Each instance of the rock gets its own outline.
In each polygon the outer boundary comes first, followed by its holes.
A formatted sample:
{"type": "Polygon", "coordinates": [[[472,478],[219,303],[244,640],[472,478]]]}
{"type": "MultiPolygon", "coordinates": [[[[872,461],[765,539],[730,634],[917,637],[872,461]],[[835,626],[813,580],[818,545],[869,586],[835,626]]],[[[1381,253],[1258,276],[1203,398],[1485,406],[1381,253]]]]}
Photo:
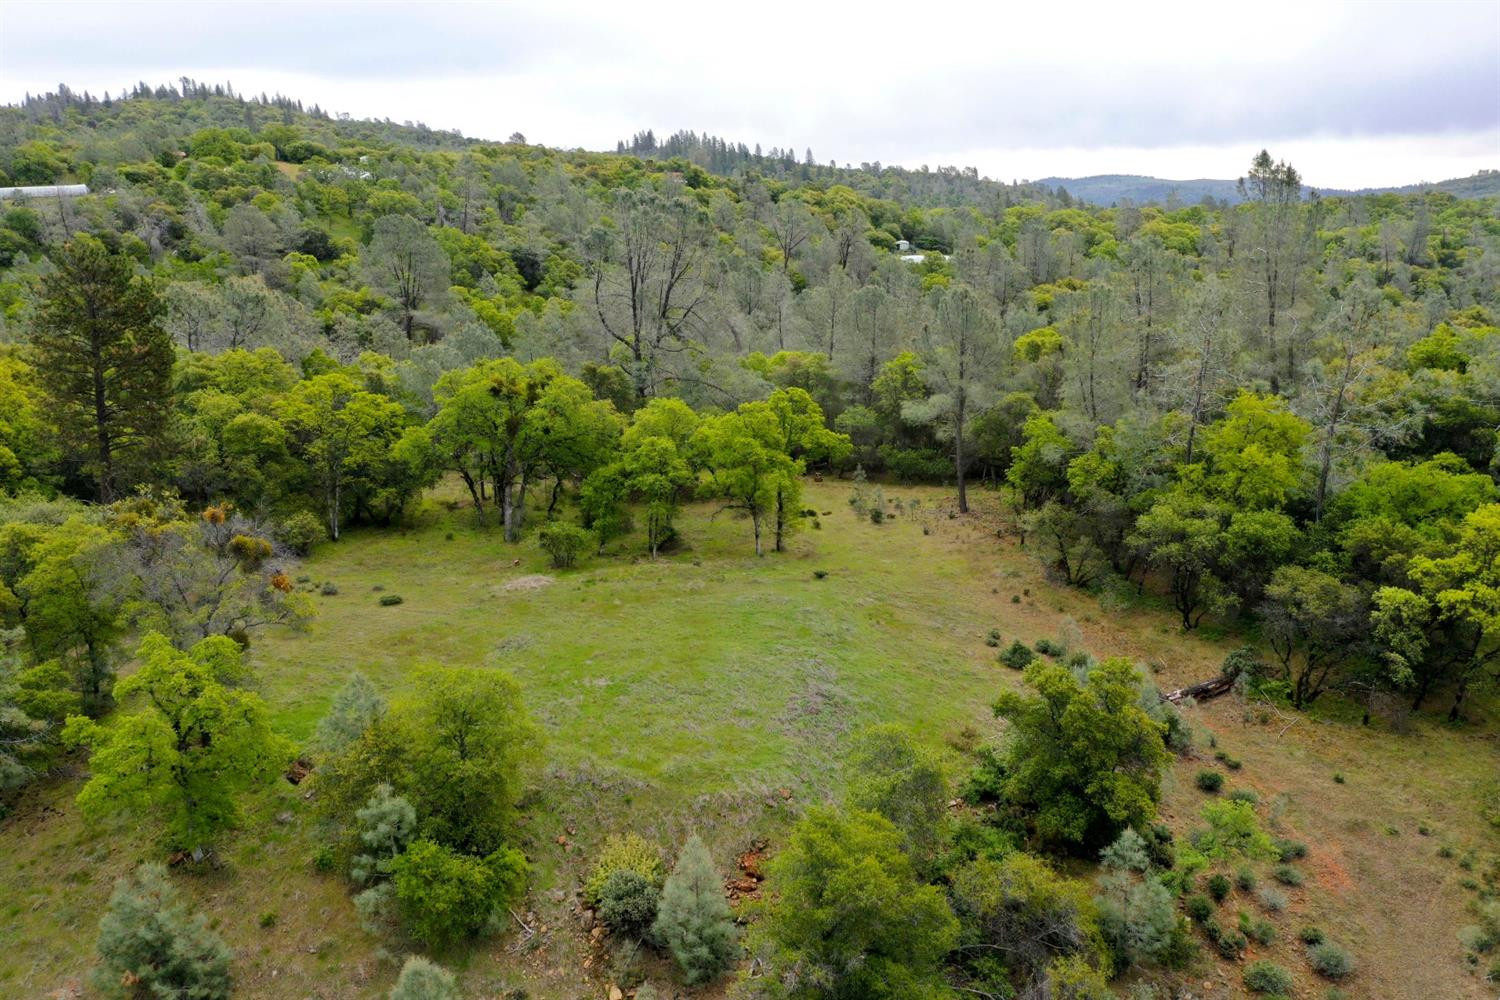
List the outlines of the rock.
{"type": "Polygon", "coordinates": [[[581,912],[580,919],[581,928],[586,931],[592,930],[595,925],[595,913],[593,909],[586,908],[581,912]]]}
{"type": "Polygon", "coordinates": [[[596,943],[602,939],[604,933],[604,929],[602,925],[595,925],[590,932],[590,940],[596,943]]]}
{"type": "Polygon", "coordinates": [[[279,813],[275,816],[275,820],[278,824],[285,825],[292,823],[294,818],[292,813],[288,811],[284,811],[279,813]]]}
{"type": "Polygon", "coordinates": [[[618,986],[611,984],[608,991],[608,1000],[624,1000],[624,994],[618,986]]]}

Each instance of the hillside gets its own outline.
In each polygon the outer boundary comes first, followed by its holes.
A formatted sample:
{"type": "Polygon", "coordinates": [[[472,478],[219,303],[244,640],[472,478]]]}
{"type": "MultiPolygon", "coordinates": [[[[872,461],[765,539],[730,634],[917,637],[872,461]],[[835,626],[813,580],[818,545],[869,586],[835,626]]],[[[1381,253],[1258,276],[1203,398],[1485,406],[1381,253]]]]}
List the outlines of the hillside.
{"type": "Polygon", "coordinates": [[[0,110],[0,185],[87,184],[88,193],[0,203],[0,857],[0,997],[194,990],[203,997],[567,1000],[955,1000],[967,996],[1086,1000],[1490,997],[1500,976],[1500,548],[1500,201],[1449,194],[1330,195],[1310,203],[1296,173],[1266,157],[1247,164],[1255,199],[1102,207],[1044,185],[998,185],[965,170],[847,169],[686,132],[604,153],[482,141],[187,81],[106,98],[64,90],[0,110]]]}
{"type": "MultiPolygon", "coordinates": [[[[1235,180],[1194,179],[1190,180],[1171,180],[1135,175],[1096,175],[1076,178],[1049,177],[1038,180],[1036,184],[1052,189],[1064,189],[1072,196],[1092,205],[1109,206],[1127,199],[1138,204],[1162,204],[1175,197],[1177,204],[1190,205],[1209,198],[1235,204],[1243,201],[1235,180]]],[[[1485,198],[1500,195],[1500,171],[1480,171],[1471,177],[1390,187],[1353,190],[1330,188],[1315,188],[1322,196],[1336,196],[1440,192],[1463,198],[1485,198]]]]}

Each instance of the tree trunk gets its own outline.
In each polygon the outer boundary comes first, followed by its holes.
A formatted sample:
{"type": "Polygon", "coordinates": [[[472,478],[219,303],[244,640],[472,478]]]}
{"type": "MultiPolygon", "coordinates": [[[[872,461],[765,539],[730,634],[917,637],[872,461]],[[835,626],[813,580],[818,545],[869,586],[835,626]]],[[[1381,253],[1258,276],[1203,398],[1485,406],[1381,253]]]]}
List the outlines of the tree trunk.
{"type": "Polygon", "coordinates": [[[969,512],[966,489],[963,438],[966,404],[965,394],[960,390],[957,401],[957,405],[955,433],[955,468],[958,491],[959,512],[965,514],[969,512]]]}

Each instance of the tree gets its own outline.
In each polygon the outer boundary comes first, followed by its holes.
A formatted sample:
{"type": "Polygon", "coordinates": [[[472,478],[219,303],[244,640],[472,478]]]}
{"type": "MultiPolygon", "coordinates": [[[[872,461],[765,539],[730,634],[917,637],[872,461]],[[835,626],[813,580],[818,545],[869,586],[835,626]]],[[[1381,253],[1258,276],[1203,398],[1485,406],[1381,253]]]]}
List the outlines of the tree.
{"type": "Polygon", "coordinates": [[[276,405],[277,415],[287,429],[296,454],[307,464],[318,486],[330,539],[339,539],[348,495],[369,484],[368,480],[397,441],[406,418],[404,409],[395,401],[359,388],[356,382],[344,372],[326,372],[298,383],[276,405]]]}
{"type": "Polygon", "coordinates": [[[256,694],[231,686],[244,680],[240,647],[224,636],[202,640],[186,652],[176,650],[164,636],[150,632],[139,647],[140,668],[116,686],[119,699],[142,693],[149,706],[105,727],[77,715],[68,719],[64,741],[91,747],[91,777],[77,797],[83,814],[93,819],[122,810],[162,815],[173,847],[198,849],[239,819],[236,795],[278,775],[292,756],[289,744],[270,729],[267,708],[256,694]]]}
{"type": "Polygon", "coordinates": [[[309,746],[317,753],[332,755],[339,753],[362,736],[374,723],[385,716],[388,706],[365,675],[357,670],[335,694],[327,714],[318,722],[309,746]]]}
{"type": "Polygon", "coordinates": [[[432,947],[444,947],[464,937],[474,936],[489,927],[495,915],[524,892],[527,869],[525,856],[514,848],[502,848],[482,858],[466,854],[430,840],[415,840],[391,864],[394,899],[404,927],[419,941],[432,947]]]}
{"type": "Polygon", "coordinates": [[[693,834],[684,846],[673,871],[663,887],[653,932],[669,951],[689,985],[707,983],[717,978],[730,968],[737,953],[737,930],[724,895],[722,879],[701,839],[693,834]]]}
{"type": "MultiPolygon", "coordinates": [[[[805,467],[810,463],[838,463],[852,451],[852,444],[846,436],[826,428],[823,411],[804,388],[790,387],[774,391],[766,402],[777,421],[780,449],[805,467]]],[[[800,512],[796,506],[800,498],[799,484],[795,478],[787,477],[777,483],[775,507],[775,551],[785,551],[785,540],[792,532],[800,512]]]]}
{"type": "Polygon", "coordinates": [[[457,986],[455,976],[445,968],[421,956],[413,955],[406,958],[388,1000],[461,1000],[461,994],[457,986]]]}
{"type": "Polygon", "coordinates": [[[49,416],[66,450],[82,457],[83,470],[94,479],[96,495],[101,502],[112,502],[133,472],[143,448],[158,444],[166,432],[171,400],[170,384],[173,355],[171,339],[162,326],[163,303],[151,281],[134,275],[130,257],[111,253],[96,238],[80,234],[58,253],[55,271],[44,277],[32,333],[37,378],[47,400],[49,416]]]}
{"type": "Polygon", "coordinates": [[[848,799],[851,806],[881,815],[902,831],[904,848],[919,868],[931,864],[940,846],[942,826],[950,798],[949,781],[940,760],[928,750],[917,745],[906,731],[895,725],[881,725],[864,730],[855,737],[849,760],[850,773],[848,799]]]}
{"type": "Polygon", "coordinates": [[[890,822],[873,813],[815,807],[793,828],[784,847],[769,865],[768,883],[774,893],[752,935],[766,957],[772,994],[800,1000],[935,998],[943,994],[939,974],[941,962],[957,941],[959,927],[940,888],[919,883],[911,861],[901,849],[902,835],[890,822]]]}
{"type": "Polygon", "coordinates": [[[1298,709],[1312,702],[1336,680],[1339,668],[1360,654],[1369,623],[1368,605],[1361,591],[1320,570],[1288,565],[1277,568],[1266,591],[1266,599],[1260,610],[1263,632],[1281,664],[1283,678],[1289,683],[1292,702],[1298,709]]]}
{"type": "Polygon", "coordinates": [[[22,667],[20,659],[5,648],[0,648],[0,815],[4,814],[8,797],[47,769],[57,749],[57,732],[65,717],[78,711],[80,701],[73,689],[73,680],[57,661],[49,661],[30,667],[22,667]]]}
{"type": "Polygon", "coordinates": [[[704,420],[695,433],[692,447],[695,463],[706,470],[707,477],[700,487],[702,495],[723,498],[727,508],[743,511],[752,521],[756,556],[762,555],[762,526],[767,515],[774,514],[778,495],[787,503],[789,497],[797,496],[802,463],[792,459],[782,448],[783,436],[780,420],[767,402],[743,403],[737,411],[704,420]]]}
{"type": "Polygon", "coordinates": [[[1208,611],[1226,606],[1227,599],[1221,579],[1216,575],[1222,544],[1222,507],[1180,484],[1165,493],[1138,519],[1129,540],[1143,555],[1149,564],[1167,571],[1173,603],[1181,617],[1184,630],[1195,629],[1208,611]]]}
{"type": "Polygon", "coordinates": [[[933,291],[933,311],[922,329],[921,352],[923,371],[932,394],[920,404],[907,404],[902,413],[939,421],[942,433],[951,440],[960,513],[968,513],[966,475],[969,461],[964,447],[974,419],[992,399],[994,368],[1000,359],[1000,345],[994,320],[971,289],[961,286],[933,291]]]}
{"type": "Polygon", "coordinates": [[[1145,827],[1155,818],[1161,779],[1170,757],[1164,742],[1165,727],[1149,718],[1140,706],[1141,677],[1129,660],[1114,658],[1097,663],[1082,681],[1061,664],[1039,661],[1027,668],[1025,678],[1035,695],[1004,691],[994,706],[996,715],[1010,722],[1005,758],[1004,796],[1025,814],[1039,840],[1066,848],[1095,850],[1114,839],[1126,826],[1145,827]]]}
{"type": "Polygon", "coordinates": [[[198,1000],[226,1000],[232,994],[231,950],[208,928],[202,917],[191,913],[169,881],[166,869],[161,864],[145,864],[116,883],[99,926],[98,951],[102,965],[95,974],[95,983],[104,995],[139,1000],[169,997],[194,998],[198,1000]]]}
{"type": "Polygon", "coordinates": [[[409,341],[414,340],[421,310],[441,297],[449,287],[451,264],[445,252],[422,224],[407,214],[385,215],[376,221],[370,243],[363,255],[364,271],[371,283],[395,302],[400,316],[400,323],[409,341]]]}
{"type": "Polygon", "coordinates": [[[1238,185],[1241,196],[1249,202],[1254,224],[1251,246],[1243,256],[1253,263],[1263,299],[1269,351],[1274,365],[1277,348],[1277,322],[1283,308],[1290,298],[1288,286],[1292,279],[1296,260],[1297,220],[1299,212],[1302,181],[1297,171],[1284,161],[1274,162],[1267,151],[1263,150],[1253,160],[1249,173],[1240,179],[1238,185]]]}

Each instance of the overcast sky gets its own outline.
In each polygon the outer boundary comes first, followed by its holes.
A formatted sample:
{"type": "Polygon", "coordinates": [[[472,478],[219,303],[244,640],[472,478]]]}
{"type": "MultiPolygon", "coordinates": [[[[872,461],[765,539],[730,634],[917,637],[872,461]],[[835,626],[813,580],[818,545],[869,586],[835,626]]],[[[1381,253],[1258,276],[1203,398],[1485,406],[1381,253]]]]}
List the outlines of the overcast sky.
{"type": "Polygon", "coordinates": [[[232,84],[242,92],[278,91],[355,116],[418,121],[498,140],[517,130],[545,145],[605,149],[638,129],[708,131],[739,141],[812,149],[820,161],[973,166],[1000,180],[1136,172],[1177,179],[1238,176],[1259,147],[1292,161],[1314,187],[1357,187],[1442,179],[1500,166],[1500,0],[1388,2],[1026,4],[931,2],[691,2],[536,0],[524,3],[92,2],[0,0],[0,102],[67,85],[99,94],[142,80],[155,84],[184,75],[232,84]]]}

